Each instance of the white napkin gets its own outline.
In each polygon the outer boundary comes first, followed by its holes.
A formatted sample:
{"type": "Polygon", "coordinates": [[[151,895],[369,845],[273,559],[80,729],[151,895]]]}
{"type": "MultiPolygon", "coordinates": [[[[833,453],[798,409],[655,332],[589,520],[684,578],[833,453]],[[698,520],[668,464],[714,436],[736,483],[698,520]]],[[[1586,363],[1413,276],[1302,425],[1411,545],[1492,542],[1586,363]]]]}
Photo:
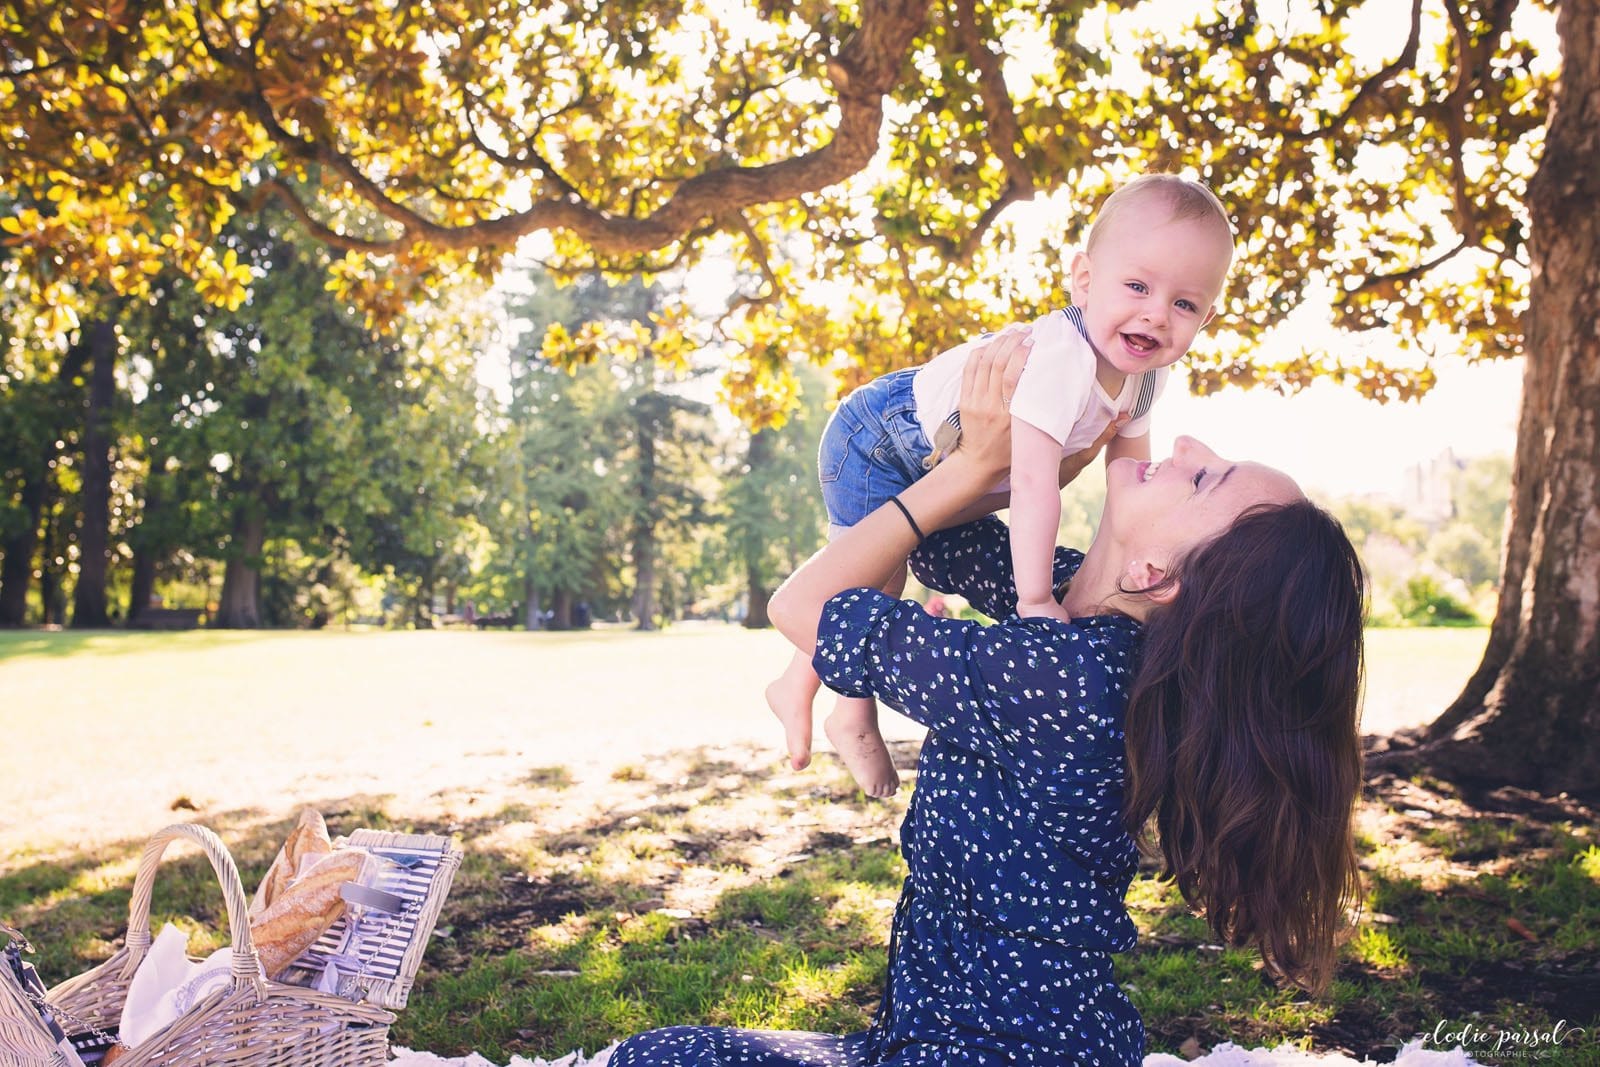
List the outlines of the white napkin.
{"type": "Polygon", "coordinates": [[[168,922],[164,926],[135,972],[124,1004],[119,1031],[121,1041],[135,1048],[177,1019],[194,1005],[213,992],[227,987],[231,973],[231,948],[220,949],[202,962],[190,961],[186,955],[187,935],[168,922]]]}

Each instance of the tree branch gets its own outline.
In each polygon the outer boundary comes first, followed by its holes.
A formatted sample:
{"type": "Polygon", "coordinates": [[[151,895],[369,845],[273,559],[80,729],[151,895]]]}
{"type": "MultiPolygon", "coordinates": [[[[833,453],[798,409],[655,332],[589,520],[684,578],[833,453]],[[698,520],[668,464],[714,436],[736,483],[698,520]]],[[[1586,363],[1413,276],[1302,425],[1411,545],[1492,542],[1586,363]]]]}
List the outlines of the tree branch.
{"type": "Polygon", "coordinates": [[[314,238],[342,251],[378,255],[402,251],[410,242],[402,239],[374,240],[355,237],[337,230],[317,219],[290,186],[280,178],[272,178],[262,183],[246,206],[253,211],[261,208],[266,200],[275,196],[314,238]]]}
{"type": "Polygon", "coordinates": [[[1365,100],[1385,85],[1398,73],[1413,66],[1416,61],[1420,38],[1422,6],[1423,0],[1413,0],[1407,41],[1399,57],[1363,81],[1354,94],[1339,113],[1323,125],[1308,131],[1285,131],[1282,136],[1288,142],[1301,142],[1319,139],[1335,133],[1347,123],[1365,100]]]}
{"type": "Polygon", "coordinates": [[[1467,182],[1462,149],[1467,138],[1466,115],[1474,92],[1490,73],[1489,68],[1496,42],[1508,26],[1515,3],[1497,0],[1483,33],[1475,37],[1464,14],[1454,2],[1445,5],[1456,43],[1457,60],[1454,80],[1446,97],[1441,103],[1443,124],[1448,132],[1447,152],[1449,158],[1453,208],[1457,227],[1465,239],[1475,243],[1481,239],[1481,228],[1467,182]]]}
{"type": "Polygon", "coordinates": [[[936,249],[947,260],[967,260],[1002,212],[1012,203],[1033,198],[1037,188],[1025,160],[1016,149],[1022,138],[1015,116],[1015,108],[1005,84],[999,56],[990,49],[979,29],[975,0],[956,0],[950,28],[960,50],[967,55],[979,75],[979,94],[987,126],[986,142],[1002,164],[1007,176],[1005,185],[996,199],[987,206],[976,222],[957,239],[944,235],[923,235],[918,242],[936,249]]]}
{"type": "Polygon", "coordinates": [[[254,65],[248,65],[242,61],[235,51],[223,48],[211,40],[207,31],[206,17],[211,4],[202,3],[197,6],[195,13],[195,21],[196,31],[202,47],[208,57],[227,69],[242,72],[248,71],[253,74],[255,70],[254,65]]]}
{"type": "Polygon", "coordinates": [[[766,293],[741,294],[729,304],[725,312],[718,319],[714,327],[720,335],[724,322],[743,309],[762,306],[773,302],[781,290],[781,285],[771,265],[766,243],[742,211],[734,215],[735,223],[734,228],[744,235],[748,243],[750,253],[766,283],[766,293]]]}
{"type": "Polygon", "coordinates": [[[980,96],[987,125],[986,140],[1004,167],[1017,198],[1030,199],[1034,191],[1033,177],[1018,149],[1022,136],[1015,115],[1015,107],[1005,83],[1000,58],[989,46],[979,31],[975,0],[956,0],[953,28],[957,42],[979,73],[980,96]]]}
{"type": "MultiPolygon", "coordinates": [[[[456,230],[440,225],[392,199],[349,158],[331,144],[332,131],[324,131],[321,140],[310,140],[291,133],[282,125],[262,92],[256,86],[247,97],[252,109],[274,140],[293,157],[303,162],[323,165],[348,184],[359,198],[365,201],[382,216],[400,225],[402,233],[395,238],[381,243],[382,251],[397,251],[423,238],[442,247],[462,248],[479,243],[460,241],[459,234],[477,228],[477,224],[456,230]]],[[[372,244],[355,239],[358,245],[372,244]]]]}
{"type": "Polygon", "coordinates": [[[1463,237],[1456,245],[1438,256],[1408,269],[1391,274],[1368,276],[1354,289],[1349,292],[1356,293],[1391,283],[1403,283],[1420,277],[1474,245],[1463,237]]]}
{"type": "Polygon", "coordinates": [[[498,164],[512,170],[536,170],[556,185],[560,195],[580,203],[585,202],[580,193],[538,150],[535,142],[537,131],[532,135],[524,138],[521,158],[493,149],[483,140],[474,116],[474,106],[481,102],[465,88],[462,93],[464,104],[462,111],[474,146],[498,164]]]}
{"type": "Polygon", "coordinates": [[[751,85],[747,77],[742,91],[734,100],[733,105],[717,124],[715,135],[717,141],[725,145],[733,126],[756,96],[779,89],[797,78],[799,74],[791,74],[774,82],[751,85]]]}
{"type": "Polygon", "coordinates": [[[690,239],[708,218],[722,218],[756,204],[795,199],[849,178],[867,165],[878,148],[885,96],[896,86],[907,49],[925,20],[930,0],[864,0],[859,27],[827,65],[838,96],[838,121],[829,144],[768,165],[719,167],[692,177],[654,211],[643,217],[621,216],[561,197],[537,203],[525,211],[454,227],[437,224],[394,200],[330,143],[328,133],[313,141],[287,132],[256,88],[246,97],[251,109],[286,152],[299,161],[321,163],[349,184],[355,193],[403,230],[393,241],[372,242],[337,234],[323,226],[317,233],[338,247],[394,251],[420,239],[446,250],[464,250],[488,244],[508,245],[529,233],[556,228],[568,230],[603,256],[647,252],[690,239]]]}

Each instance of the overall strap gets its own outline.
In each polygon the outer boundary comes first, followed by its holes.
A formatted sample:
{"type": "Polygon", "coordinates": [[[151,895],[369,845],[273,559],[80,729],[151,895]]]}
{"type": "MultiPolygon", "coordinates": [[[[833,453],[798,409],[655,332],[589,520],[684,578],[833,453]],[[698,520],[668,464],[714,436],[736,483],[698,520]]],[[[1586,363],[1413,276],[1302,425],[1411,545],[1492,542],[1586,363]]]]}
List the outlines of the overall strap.
{"type": "Polygon", "coordinates": [[[1154,404],[1156,389],[1156,376],[1154,372],[1140,374],[1139,391],[1129,415],[1131,420],[1136,420],[1149,413],[1154,404]]]}

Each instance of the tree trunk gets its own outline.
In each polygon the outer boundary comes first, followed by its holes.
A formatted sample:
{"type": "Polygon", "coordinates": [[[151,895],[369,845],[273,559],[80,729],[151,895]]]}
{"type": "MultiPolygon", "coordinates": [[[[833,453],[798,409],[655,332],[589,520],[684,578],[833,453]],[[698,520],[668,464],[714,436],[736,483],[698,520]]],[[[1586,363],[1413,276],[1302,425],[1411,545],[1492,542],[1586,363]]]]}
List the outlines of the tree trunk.
{"type": "Polygon", "coordinates": [[[1463,781],[1528,785],[1548,792],[1600,790],[1600,336],[1588,307],[1600,281],[1600,171],[1593,164],[1600,155],[1600,7],[1565,2],[1557,8],[1563,67],[1539,172],[1529,186],[1531,279],[1526,338],[1526,363],[1500,599],[1483,662],[1453,706],[1418,735],[1425,746],[1416,755],[1444,776],[1463,781]]]}
{"type": "Polygon", "coordinates": [[[72,628],[100,628],[108,625],[105,587],[109,558],[112,430],[111,416],[115,395],[115,367],[117,345],[114,321],[99,318],[84,327],[89,346],[90,374],[82,447],[83,455],[82,518],[79,537],[79,570],[75,587],[72,628]]]}
{"type": "Polygon", "coordinates": [[[157,566],[156,554],[149,549],[136,550],[134,557],[128,608],[126,619],[129,624],[136,622],[139,617],[149,606],[153,595],[157,566]]]}
{"type": "MultiPolygon", "coordinates": [[[[772,591],[770,583],[775,579],[768,566],[769,544],[764,536],[746,530],[739,540],[738,553],[743,559],[747,593],[747,612],[742,624],[747,629],[771,628],[768,605],[772,591]]],[[[777,433],[770,430],[759,430],[751,433],[747,444],[746,465],[748,476],[758,479],[757,484],[767,485],[766,471],[776,460],[777,433]]]]}
{"type": "Polygon", "coordinates": [[[63,584],[69,537],[64,527],[62,510],[56,499],[56,488],[47,483],[43,508],[45,517],[41,539],[40,574],[40,591],[44,624],[48,626],[61,626],[66,622],[66,601],[63,584]]]}
{"type": "Polygon", "coordinates": [[[163,495],[158,461],[152,456],[152,471],[145,483],[140,525],[131,533],[130,540],[135,541],[130,593],[126,620],[131,625],[148,609],[153,592],[159,559],[164,554],[162,548],[152,543],[151,531],[160,529],[160,518],[163,508],[163,495]]]}
{"type": "Polygon", "coordinates": [[[633,539],[632,554],[635,571],[635,589],[631,607],[636,619],[636,629],[646,631],[655,630],[655,605],[657,533],[656,529],[657,487],[656,422],[651,413],[654,399],[649,393],[635,400],[638,456],[635,505],[639,508],[633,539]]]}
{"type": "Polygon", "coordinates": [[[631,606],[636,619],[635,629],[647,631],[657,629],[655,619],[656,611],[655,594],[656,580],[655,557],[655,538],[653,529],[639,534],[634,543],[633,553],[635,566],[636,584],[631,606]]]}
{"type": "Polygon", "coordinates": [[[413,602],[413,612],[412,625],[418,629],[432,629],[435,624],[432,608],[435,586],[434,579],[431,573],[421,579],[417,595],[413,602]]]}
{"type": "Polygon", "coordinates": [[[772,593],[752,570],[747,573],[747,591],[748,609],[742,624],[746,629],[759,629],[770,628],[772,624],[768,615],[768,604],[772,593]]]}
{"type": "Polygon", "coordinates": [[[40,590],[43,624],[47,626],[62,626],[65,616],[65,604],[61,592],[60,573],[48,563],[40,568],[40,590]]]}
{"type": "Polygon", "coordinates": [[[18,627],[26,624],[27,595],[34,571],[34,563],[46,494],[50,460],[54,457],[55,447],[53,441],[47,448],[38,467],[27,476],[19,495],[19,504],[26,517],[24,526],[16,536],[3,545],[4,558],[0,565],[0,627],[18,627]]]}
{"type": "MultiPolygon", "coordinates": [[[[60,365],[56,382],[50,387],[54,397],[49,403],[55,412],[50,427],[28,446],[37,449],[38,463],[21,488],[17,502],[27,517],[26,527],[14,539],[3,546],[4,562],[0,566],[0,626],[20,626],[26,623],[27,595],[34,571],[34,562],[41,544],[40,532],[52,493],[52,470],[59,453],[58,441],[61,437],[77,379],[90,355],[87,334],[80,330],[79,341],[69,346],[60,365]]],[[[43,597],[45,623],[50,622],[50,597],[43,597]]],[[[50,560],[40,557],[41,583],[50,560]]],[[[49,555],[51,547],[47,536],[43,544],[45,556],[49,555]]]]}
{"type": "Polygon", "coordinates": [[[572,613],[573,601],[572,594],[567,591],[558,591],[555,595],[551,628],[557,630],[568,630],[572,628],[572,613]]]}
{"type": "Polygon", "coordinates": [[[265,537],[265,517],[249,507],[242,507],[235,512],[233,529],[216,618],[210,622],[213,627],[227,629],[255,629],[261,626],[259,603],[261,555],[265,537]]]}

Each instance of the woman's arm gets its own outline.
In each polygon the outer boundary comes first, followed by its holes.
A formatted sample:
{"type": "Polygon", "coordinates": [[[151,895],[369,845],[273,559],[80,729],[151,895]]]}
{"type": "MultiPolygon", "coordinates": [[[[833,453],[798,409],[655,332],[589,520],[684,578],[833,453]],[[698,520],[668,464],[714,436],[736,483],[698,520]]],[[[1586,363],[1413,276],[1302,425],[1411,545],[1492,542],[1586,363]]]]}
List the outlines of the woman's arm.
{"type": "MultiPolygon", "coordinates": [[[[957,450],[898,496],[919,528],[927,533],[947,525],[982,497],[1006,469],[1009,462],[1009,418],[1005,402],[1021,374],[1029,343],[1025,327],[1007,328],[969,358],[962,376],[962,438],[957,450]]],[[[804,564],[774,593],[767,610],[775,626],[800,650],[809,655],[815,650],[819,619],[828,600],[844,590],[871,585],[908,557],[920,540],[900,510],[890,502],[844,532],[804,564]]]]}

